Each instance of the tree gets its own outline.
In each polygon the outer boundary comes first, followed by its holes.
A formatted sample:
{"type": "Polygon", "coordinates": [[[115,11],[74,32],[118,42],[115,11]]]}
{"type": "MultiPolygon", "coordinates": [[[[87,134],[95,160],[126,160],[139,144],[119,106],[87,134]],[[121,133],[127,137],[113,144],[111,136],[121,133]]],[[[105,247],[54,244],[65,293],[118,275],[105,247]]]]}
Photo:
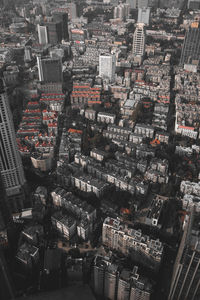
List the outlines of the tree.
{"type": "Polygon", "coordinates": [[[106,141],[103,136],[99,133],[96,133],[94,137],[90,139],[90,144],[92,148],[103,146],[107,145],[106,144],[106,141]]]}

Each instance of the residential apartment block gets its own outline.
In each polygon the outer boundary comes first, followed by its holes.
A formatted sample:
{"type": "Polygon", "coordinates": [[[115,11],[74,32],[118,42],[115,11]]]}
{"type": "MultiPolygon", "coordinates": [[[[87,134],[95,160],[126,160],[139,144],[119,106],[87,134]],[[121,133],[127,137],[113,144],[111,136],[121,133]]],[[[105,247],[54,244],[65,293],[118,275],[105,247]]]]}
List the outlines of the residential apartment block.
{"type": "Polygon", "coordinates": [[[102,243],[111,249],[115,249],[121,252],[126,255],[133,251],[135,255],[139,255],[141,262],[143,257],[143,263],[147,262],[151,265],[152,264],[155,268],[160,265],[163,253],[163,247],[162,243],[158,240],[152,240],[147,236],[142,234],[141,230],[135,230],[130,228],[125,224],[120,222],[120,220],[108,217],[104,220],[102,234],[102,243]]]}

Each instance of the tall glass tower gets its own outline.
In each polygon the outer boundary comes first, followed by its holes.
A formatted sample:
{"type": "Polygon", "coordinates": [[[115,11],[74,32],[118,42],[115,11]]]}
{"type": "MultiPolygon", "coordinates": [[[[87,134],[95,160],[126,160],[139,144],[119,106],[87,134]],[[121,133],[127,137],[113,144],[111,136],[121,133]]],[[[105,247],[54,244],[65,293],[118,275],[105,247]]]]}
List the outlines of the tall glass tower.
{"type": "Polygon", "coordinates": [[[39,80],[40,82],[49,83],[54,83],[59,82],[61,83],[63,79],[62,72],[62,65],[61,60],[60,58],[42,57],[38,55],[37,57],[37,61],[39,80]]]}
{"type": "Polygon", "coordinates": [[[193,22],[190,27],[186,33],[184,42],[181,55],[180,64],[181,65],[188,64],[186,63],[191,63],[194,61],[198,61],[200,58],[200,27],[198,22],[193,22]]]}
{"type": "Polygon", "coordinates": [[[21,159],[20,155],[18,151],[12,116],[8,102],[8,99],[3,87],[3,83],[1,80],[0,85],[0,171],[3,183],[5,188],[9,203],[10,208],[12,212],[17,211],[23,207],[23,187],[25,183],[25,178],[21,159]]]}
{"type": "Polygon", "coordinates": [[[188,219],[186,220],[181,242],[179,248],[174,266],[172,278],[170,291],[169,295],[168,300],[196,300],[200,299],[200,247],[199,224],[199,214],[194,212],[194,207],[190,214],[188,219]]]}

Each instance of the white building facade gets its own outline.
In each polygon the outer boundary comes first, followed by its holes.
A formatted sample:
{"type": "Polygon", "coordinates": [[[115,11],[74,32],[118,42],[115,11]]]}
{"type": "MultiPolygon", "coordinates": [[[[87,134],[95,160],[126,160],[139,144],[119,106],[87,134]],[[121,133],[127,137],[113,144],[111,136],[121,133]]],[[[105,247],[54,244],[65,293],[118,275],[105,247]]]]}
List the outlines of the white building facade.
{"type": "Polygon", "coordinates": [[[132,51],[134,56],[139,56],[143,57],[143,56],[145,52],[145,24],[143,23],[137,23],[135,33],[134,31],[133,40],[133,47],[132,51]]]}
{"type": "Polygon", "coordinates": [[[99,76],[105,79],[109,79],[110,82],[113,82],[115,79],[116,61],[116,56],[112,54],[104,54],[99,56],[99,76]]]}

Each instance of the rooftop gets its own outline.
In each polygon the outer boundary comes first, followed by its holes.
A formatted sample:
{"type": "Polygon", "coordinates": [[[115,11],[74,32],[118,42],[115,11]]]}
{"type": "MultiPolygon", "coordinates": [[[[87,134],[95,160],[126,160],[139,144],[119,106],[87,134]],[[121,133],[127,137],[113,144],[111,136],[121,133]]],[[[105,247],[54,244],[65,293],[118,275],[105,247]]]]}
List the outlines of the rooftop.
{"type": "Polygon", "coordinates": [[[27,261],[29,260],[31,256],[36,256],[34,255],[38,252],[38,248],[34,246],[27,243],[25,243],[21,245],[17,252],[17,253],[16,257],[20,260],[27,261]]]}

